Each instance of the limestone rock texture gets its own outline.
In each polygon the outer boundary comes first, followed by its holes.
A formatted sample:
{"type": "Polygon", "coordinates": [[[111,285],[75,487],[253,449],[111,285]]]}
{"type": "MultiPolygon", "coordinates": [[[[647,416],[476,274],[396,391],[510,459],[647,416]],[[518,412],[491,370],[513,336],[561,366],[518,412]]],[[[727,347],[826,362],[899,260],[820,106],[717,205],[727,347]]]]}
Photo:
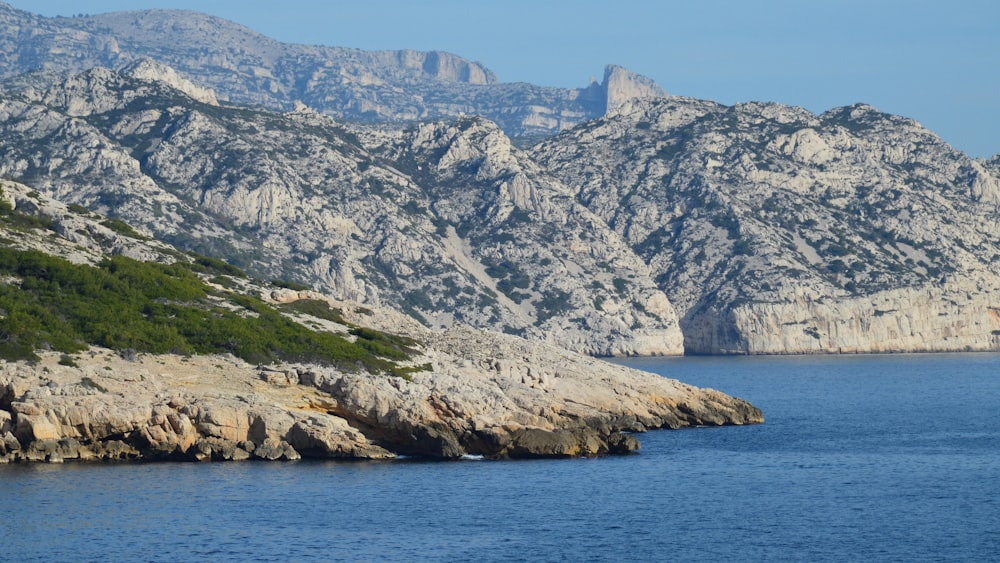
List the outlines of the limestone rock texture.
{"type": "MultiPolygon", "coordinates": [[[[348,126],[303,106],[286,113],[223,107],[193,99],[170,81],[148,80],[145,72],[128,74],[98,67],[42,88],[38,82],[0,100],[0,129],[6,157],[0,161],[0,173],[22,180],[53,197],[122,219],[182,248],[225,258],[265,279],[292,279],[343,299],[395,306],[434,328],[461,323],[545,340],[579,351],[600,355],[675,355],[684,352],[677,315],[640,258],[600,218],[574,200],[571,190],[542,170],[493,123],[476,117],[387,128],[348,126]]],[[[158,66],[158,76],[175,77],[158,66]]]]}
{"type": "MultiPolygon", "coordinates": [[[[302,458],[382,460],[404,455],[451,459],[468,455],[501,458],[591,456],[632,452],[640,446],[633,433],[655,428],[762,423],[762,412],[743,400],[569,352],[560,347],[456,324],[447,330],[433,330],[397,310],[334,299],[316,291],[282,288],[238,275],[222,283],[215,274],[205,273],[202,280],[279,305],[307,299],[326,301],[343,319],[317,318],[307,313],[284,311],[289,319],[313,330],[333,332],[353,339],[352,328],[365,327],[410,337],[417,343],[401,367],[411,368],[406,376],[301,363],[256,366],[230,355],[157,355],[92,347],[70,355],[37,349],[38,360],[0,361],[0,463],[111,460],[294,460],[302,458]]],[[[0,237],[8,247],[44,252],[90,266],[114,254],[164,263],[193,260],[173,247],[112,223],[78,205],[66,205],[18,183],[6,180],[0,183],[5,210],[0,225],[0,237]],[[9,221],[9,209],[36,221],[16,224],[9,221]]],[[[7,277],[0,284],[18,284],[24,281],[7,277]]]]}
{"type": "Polygon", "coordinates": [[[416,374],[411,381],[389,376],[342,372],[310,364],[261,369],[230,356],[141,356],[127,360],[112,351],[94,348],[77,359],[78,368],[58,364],[59,354],[43,353],[41,362],[0,364],[0,463],[29,461],[160,460],[214,461],[324,459],[389,459],[402,455],[452,459],[472,454],[491,458],[568,457],[629,453],[640,446],[632,433],[657,428],[761,423],[761,412],[745,401],[525,340],[464,327],[440,333],[419,329],[428,338],[421,361],[434,367],[416,374]]]}
{"type": "Polygon", "coordinates": [[[615,65],[608,65],[605,70],[604,78],[602,84],[605,93],[606,105],[606,110],[610,112],[629,102],[637,100],[667,97],[667,92],[649,78],[633,73],[622,67],[615,65]]]}
{"type": "Polygon", "coordinates": [[[577,199],[619,233],[649,266],[660,287],[678,310],[687,353],[782,353],[1000,350],[1000,236],[997,161],[974,160],[954,149],[914,121],[859,104],[815,115],[803,109],[771,103],[750,103],[725,106],[709,101],[672,97],[624,104],[613,114],[537,144],[531,151],[536,161],[565,184],[577,188],[577,199]]]}
{"type": "Polygon", "coordinates": [[[597,116],[632,96],[655,94],[663,91],[649,79],[612,65],[607,66],[604,83],[576,89],[545,87],[522,83],[500,83],[496,75],[483,65],[446,52],[378,51],[281,43],[232,22],[191,11],[175,10],[143,10],[69,18],[46,18],[0,3],[0,77],[9,77],[41,69],[77,73],[98,66],[119,69],[150,58],[175,70],[178,77],[216,93],[224,102],[289,111],[297,100],[332,116],[354,120],[375,121],[426,120],[477,114],[496,122],[511,136],[551,134],[597,116]]]}

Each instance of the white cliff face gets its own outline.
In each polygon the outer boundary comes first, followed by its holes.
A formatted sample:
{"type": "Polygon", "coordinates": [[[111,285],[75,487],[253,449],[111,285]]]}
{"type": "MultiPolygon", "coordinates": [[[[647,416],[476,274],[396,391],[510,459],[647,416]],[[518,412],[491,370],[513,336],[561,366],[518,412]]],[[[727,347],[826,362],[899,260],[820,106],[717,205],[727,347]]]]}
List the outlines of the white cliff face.
{"type": "Polygon", "coordinates": [[[775,353],[973,350],[998,349],[996,310],[1000,299],[998,279],[997,174],[992,161],[977,162],[952,149],[914,121],[884,114],[866,105],[835,109],[818,116],[799,108],[757,103],[727,107],[704,101],[674,98],[626,104],[613,115],[541,143],[531,151],[537,160],[579,194],[579,199],[610,225],[647,261],[660,286],[678,309],[687,351],[705,353],[775,353]]]}
{"type": "Polygon", "coordinates": [[[308,283],[343,299],[396,306],[431,327],[444,328],[460,323],[523,335],[597,355],[680,354],[683,350],[677,315],[641,260],[601,219],[574,201],[570,190],[533,163],[496,125],[476,117],[398,129],[348,128],[303,106],[284,114],[200,105],[168,85],[97,68],[46,90],[31,88],[6,101],[0,130],[11,132],[9,158],[0,163],[0,172],[30,180],[35,187],[70,201],[104,210],[184,247],[228,259],[264,278],[289,278],[308,283]],[[52,131],[74,133],[53,138],[52,131]]]}
{"type": "Polygon", "coordinates": [[[214,92],[210,89],[198,86],[188,79],[182,76],[173,68],[149,59],[140,59],[124,67],[121,72],[126,75],[143,80],[160,82],[185,94],[197,101],[211,105],[218,105],[218,101],[214,92]]]}
{"type": "Polygon", "coordinates": [[[734,308],[727,317],[719,319],[701,318],[690,326],[685,334],[688,339],[706,342],[705,348],[723,353],[758,353],[775,354],[987,351],[1000,350],[1000,309],[997,297],[999,289],[974,282],[965,281],[936,286],[887,290],[860,297],[740,305],[734,308]]]}
{"type": "Polygon", "coordinates": [[[630,72],[622,67],[614,65],[608,65],[605,69],[604,79],[602,85],[605,92],[606,104],[606,111],[610,113],[631,101],[637,100],[661,98],[667,96],[667,92],[649,78],[630,72]]]}

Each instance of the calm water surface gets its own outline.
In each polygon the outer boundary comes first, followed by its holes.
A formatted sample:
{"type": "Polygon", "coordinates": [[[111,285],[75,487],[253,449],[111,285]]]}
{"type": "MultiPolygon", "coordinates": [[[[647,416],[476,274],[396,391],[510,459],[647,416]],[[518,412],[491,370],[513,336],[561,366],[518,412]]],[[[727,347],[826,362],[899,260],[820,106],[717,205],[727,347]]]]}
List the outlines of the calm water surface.
{"type": "Polygon", "coordinates": [[[1000,355],[983,354],[834,357],[692,358],[630,360],[627,364],[747,398],[764,410],[767,421],[761,426],[652,432],[642,436],[642,453],[626,457],[556,461],[499,462],[277,463],[23,466],[0,466],[0,561],[346,560],[665,561],[795,560],[998,561],[1000,551],[1000,355]]]}

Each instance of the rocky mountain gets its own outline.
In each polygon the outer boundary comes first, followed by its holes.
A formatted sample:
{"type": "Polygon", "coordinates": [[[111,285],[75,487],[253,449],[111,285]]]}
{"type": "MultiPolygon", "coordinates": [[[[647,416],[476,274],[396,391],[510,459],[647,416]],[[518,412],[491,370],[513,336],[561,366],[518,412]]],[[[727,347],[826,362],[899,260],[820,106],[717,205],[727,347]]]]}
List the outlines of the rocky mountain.
{"type": "Polygon", "coordinates": [[[706,101],[673,97],[625,105],[612,115],[588,123],[534,146],[532,156],[566,185],[575,187],[578,200],[620,234],[648,265],[679,313],[687,351],[698,353],[770,353],[985,350],[1000,349],[1000,183],[996,160],[974,160],[955,150],[913,120],[886,114],[862,103],[816,115],[803,109],[770,103],[748,103],[729,107],[706,101]]]}
{"type": "Polygon", "coordinates": [[[124,219],[175,245],[226,259],[264,278],[291,278],[344,299],[394,306],[436,328],[460,323],[528,336],[592,354],[680,354],[683,346],[675,312],[643,262],[601,219],[574,200],[573,192],[531,161],[495,124],[478,117],[393,128],[344,125],[303,106],[287,114],[220,106],[188,96],[194,86],[178,82],[170,69],[159,69],[164,80],[145,79],[157,66],[143,62],[120,73],[99,67],[65,79],[48,74],[21,77],[8,85],[13,92],[0,100],[0,174],[17,178],[54,197],[124,219]]]}
{"type": "Polygon", "coordinates": [[[388,459],[400,454],[452,459],[471,454],[493,458],[560,457],[632,452],[640,445],[632,433],[653,428],[760,423],[761,412],[744,401],[515,337],[457,326],[445,332],[431,331],[399,313],[330,299],[318,293],[279,288],[250,278],[222,261],[188,254],[143,236],[126,224],[51,199],[23,185],[5,179],[0,188],[0,462],[100,460],[388,459]],[[301,344],[317,343],[306,361],[301,344]],[[168,340],[176,353],[157,352],[168,340]],[[219,322],[225,329],[212,335],[219,322]]]}
{"type": "Polygon", "coordinates": [[[379,121],[426,120],[471,114],[483,116],[497,123],[510,136],[549,134],[601,115],[629,98],[665,95],[662,89],[652,81],[610,64],[605,70],[603,82],[578,89],[549,88],[522,83],[499,83],[494,73],[482,65],[445,52],[390,51],[372,52],[346,48],[284,44],[229,21],[190,11],[148,10],[69,18],[47,18],[18,10],[0,1],[0,79],[45,69],[76,73],[98,66],[116,69],[143,59],[153,59],[176,70],[182,77],[215,91],[221,100],[235,104],[290,111],[297,100],[327,115],[354,120],[379,121]]]}
{"type": "Polygon", "coordinates": [[[346,299],[396,308],[438,330],[459,323],[530,337],[591,354],[769,353],[1000,350],[1000,158],[972,160],[915,122],[859,103],[820,114],[772,103],[721,104],[669,95],[648,79],[609,65],[602,80],[580,91],[501,83],[484,67],[445,53],[381,52],[281,44],[229,22],[191,12],[145,11],[72,18],[43,18],[0,4],[0,75],[0,171],[51,196],[123,219],[184,249],[222,257],[262,278],[287,278],[346,299]],[[531,135],[561,133],[528,147],[531,135]]]}

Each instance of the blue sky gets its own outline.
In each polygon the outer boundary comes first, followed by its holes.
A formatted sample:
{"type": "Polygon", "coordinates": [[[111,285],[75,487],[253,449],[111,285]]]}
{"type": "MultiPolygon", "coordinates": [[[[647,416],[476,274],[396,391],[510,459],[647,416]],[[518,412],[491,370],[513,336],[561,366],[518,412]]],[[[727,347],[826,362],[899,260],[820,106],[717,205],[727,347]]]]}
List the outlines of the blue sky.
{"type": "Polygon", "coordinates": [[[446,50],[486,64],[505,82],[523,81],[552,86],[582,87],[608,63],[618,64],[657,80],[669,93],[715,100],[729,105],[740,101],[765,100],[803,106],[815,112],[862,101],[884,110],[916,119],[956,147],[976,157],[1000,153],[1000,3],[995,0],[859,0],[819,1],[807,0],[595,1],[506,0],[502,2],[443,0],[281,0],[7,0],[16,7],[49,16],[153,8],[190,8],[230,19],[282,41],[376,49],[446,50]]]}

